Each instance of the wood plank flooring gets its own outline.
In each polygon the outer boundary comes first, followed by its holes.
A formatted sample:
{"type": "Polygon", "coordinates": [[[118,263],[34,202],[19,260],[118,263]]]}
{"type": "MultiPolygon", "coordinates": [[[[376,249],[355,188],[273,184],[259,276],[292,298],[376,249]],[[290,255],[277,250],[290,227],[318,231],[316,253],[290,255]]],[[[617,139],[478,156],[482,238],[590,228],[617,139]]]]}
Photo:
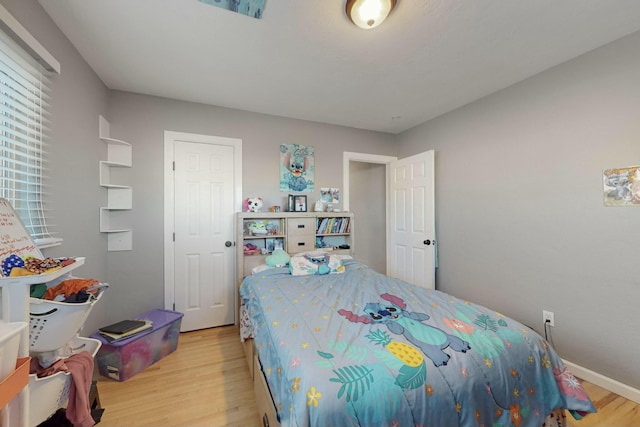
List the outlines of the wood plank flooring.
{"type": "MultiPolygon", "coordinates": [[[[253,393],[253,385],[236,327],[228,326],[180,334],[178,350],[125,382],[119,382],[99,376],[98,389],[102,406],[105,410],[99,426],[104,427],[125,426],[129,427],[202,426],[224,427],[229,426],[261,426],[253,393]]],[[[585,381],[584,386],[597,407],[598,413],[589,415],[579,422],[568,416],[569,425],[573,427],[640,427],[640,405],[609,392],[585,381]]]]}
{"type": "Polygon", "coordinates": [[[598,413],[590,414],[582,420],[578,421],[574,420],[570,415],[567,416],[569,427],[640,427],[640,404],[634,402],[626,399],[596,385],[583,381],[582,384],[585,390],[592,400],[598,411],[598,413]]]}
{"type": "Polygon", "coordinates": [[[98,381],[98,388],[101,404],[105,411],[99,426],[155,427],[170,426],[261,426],[253,393],[253,384],[236,327],[230,326],[180,334],[177,350],[126,381],[118,382],[101,376],[98,381]]]}

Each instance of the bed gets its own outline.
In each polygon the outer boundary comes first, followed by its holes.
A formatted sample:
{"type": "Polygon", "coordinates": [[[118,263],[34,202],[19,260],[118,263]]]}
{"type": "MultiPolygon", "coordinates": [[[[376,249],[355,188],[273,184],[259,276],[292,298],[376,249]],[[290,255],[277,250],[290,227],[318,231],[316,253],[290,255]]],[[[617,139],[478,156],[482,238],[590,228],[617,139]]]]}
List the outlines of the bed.
{"type": "MultiPolygon", "coordinates": [[[[273,408],[260,407],[263,425],[304,427],[311,426],[499,426],[534,427],[564,424],[565,410],[578,419],[595,409],[590,399],[550,345],[533,330],[497,312],[439,291],[420,288],[375,272],[360,262],[346,257],[334,261],[328,274],[307,274],[284,267],[267,269],[245,277],[240,286],[241,310],[241,335],[254,370],[257,404],[268,402],[273,408]]],[[[290,261],[296,266],[305,254],[299,254],[290,261]]]]}

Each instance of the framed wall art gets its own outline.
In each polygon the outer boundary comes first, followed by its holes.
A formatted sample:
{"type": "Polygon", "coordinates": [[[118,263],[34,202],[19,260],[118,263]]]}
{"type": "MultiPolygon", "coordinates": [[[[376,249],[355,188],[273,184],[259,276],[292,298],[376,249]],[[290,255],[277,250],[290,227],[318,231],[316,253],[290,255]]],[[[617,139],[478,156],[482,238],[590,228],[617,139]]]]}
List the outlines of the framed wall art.
{"type": "Polygon", "coordinates": [[[201,2],[206,4],[224,9],[258,19],[262,19],[265,6],[265,0],[198,0],[201,2]]]}
{"type": "Polygon", "coordinates": [[[623,167],[604,170],[603,178],[604,202],[605,206],[640,206],[640,166],[634,166],[630,167],[623,167]]]}
{"type": "Polygon", "coordinates": [[[314,192],[315,171],[314,150],[314,146],[303,146],[296,144],[280,144],[280,191],[305,192],[314,192]]]}

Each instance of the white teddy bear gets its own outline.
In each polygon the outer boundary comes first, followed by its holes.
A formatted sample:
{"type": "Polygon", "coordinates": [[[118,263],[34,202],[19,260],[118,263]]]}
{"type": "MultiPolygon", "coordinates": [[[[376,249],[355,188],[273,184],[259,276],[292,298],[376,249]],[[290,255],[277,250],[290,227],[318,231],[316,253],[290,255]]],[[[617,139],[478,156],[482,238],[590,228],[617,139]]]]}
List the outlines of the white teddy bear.
{"type": "Polygon", "coordinates": [[[261,210],[263,206],[263,202],[262,198],[258,197],[254,197],[256,198],[249,198],[245,199],[245,204],[244,202],[246,212],[261,212],[261,210]]]}

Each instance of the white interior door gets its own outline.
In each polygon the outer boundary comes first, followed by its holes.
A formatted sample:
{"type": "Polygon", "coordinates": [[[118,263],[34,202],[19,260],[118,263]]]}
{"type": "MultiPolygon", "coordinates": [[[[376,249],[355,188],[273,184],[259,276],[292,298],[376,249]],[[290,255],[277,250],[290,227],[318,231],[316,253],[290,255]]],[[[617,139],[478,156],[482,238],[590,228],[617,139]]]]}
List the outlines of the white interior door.
{"type": "Polygon", "coordinates": [[[389,170],[389,200],[388,251],[387,274],[415,285],[435,289],[435,257],[434,184],[434,151],[422,153],[391,162],[389,170]]]}
{"type": "Polygon", "coordinates": [[[167,274],[172,274],[173,295],[166,291],[165,295],[173,300],[174,310],[184,313],[181,325],[181,332],[231,324],[235,323],[235,274],[234,221],[236,185],[236,146],[218,143],[217,137],[207,140],[188,138],[173,139],[173,258],[166,261],[173,264],[167,274]]]}

